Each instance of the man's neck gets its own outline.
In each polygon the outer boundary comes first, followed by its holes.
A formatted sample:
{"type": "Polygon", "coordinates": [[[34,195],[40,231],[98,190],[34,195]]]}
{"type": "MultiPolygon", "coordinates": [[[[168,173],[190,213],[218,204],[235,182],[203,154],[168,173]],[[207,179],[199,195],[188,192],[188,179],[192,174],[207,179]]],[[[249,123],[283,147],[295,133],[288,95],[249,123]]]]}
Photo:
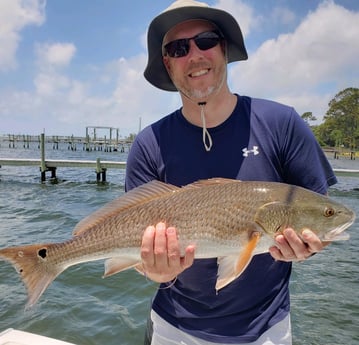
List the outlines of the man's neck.
{"type": "Polygon", "coordinates": [[[189,99],[185,96],[181,95],[183,104],[183,108],[182,111],[185,118],[191,123],[197,126],[202,127],[201,112],[201,105],[205,107],[206,124],[208,128],[215,127],[219,125],[225,121],[232,113],[236,105],[237,101],[237,97],[228,90],[223,94],[218,94],[209,96],[207,100],[200,100],[197,102],[189,99]]]}

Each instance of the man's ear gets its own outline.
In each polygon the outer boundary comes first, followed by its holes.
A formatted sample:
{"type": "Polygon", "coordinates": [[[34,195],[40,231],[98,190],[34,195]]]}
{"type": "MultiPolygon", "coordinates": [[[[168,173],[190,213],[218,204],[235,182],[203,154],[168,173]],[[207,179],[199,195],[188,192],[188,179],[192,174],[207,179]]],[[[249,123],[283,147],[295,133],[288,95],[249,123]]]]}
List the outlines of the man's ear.
{"type": "Polygon", "coordinates": [[[163,63],[166,68],[166,69],[169,75],[170,73],[170,64],[168,56],[164,55],[162,59],[163,59],[163,63]]]}
{"type": "Polygon", "coordinates": [[[225,58],[228,64],[228,57],[227,42],[225,40],[221,40],[221,48],[225,58]]]}

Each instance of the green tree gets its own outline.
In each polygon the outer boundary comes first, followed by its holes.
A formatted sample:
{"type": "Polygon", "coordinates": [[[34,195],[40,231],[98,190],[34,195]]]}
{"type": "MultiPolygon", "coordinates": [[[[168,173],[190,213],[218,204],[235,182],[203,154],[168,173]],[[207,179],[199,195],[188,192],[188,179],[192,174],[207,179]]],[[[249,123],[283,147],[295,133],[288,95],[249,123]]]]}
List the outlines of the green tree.
{"type": "Polygon", "coordinates": [[[352,149],[359,147],[359,88],[346,88],[338,93],[329,103],[329,107],[324,118],[324,122],[312,129],[319,142],[323,146],[342,146],[352,149]]]}
{"type": "Polygon", "coordinates": [[[330,134],[330,138],[333,140],[335,140],[335,147],[340,147],[342,145],[343,141],[343,132],[341,130],[335,129],[330,134]]]}
{"type": "Polygon", "coordinates": [[[311,113],[313,112],[306,112],[302,114],[301,117],[308,125],[310,121],[315,121],[318,119],[311,113]]]}
{"type": "Polygon", "coordinates": [[[135,133],[131,133],[124,139],[131,142],[133,142],[136,136],[136,134],[135,133]]]}
{"type": "Polygon", "coordinates": [[[335,142],[341,139],[343,146],[353,149],[359,146],[359,88],[348,88],[341,91],[329,102],[329,108],[324,118],[325,122],[331,130],[331,139],[335,142]]]}

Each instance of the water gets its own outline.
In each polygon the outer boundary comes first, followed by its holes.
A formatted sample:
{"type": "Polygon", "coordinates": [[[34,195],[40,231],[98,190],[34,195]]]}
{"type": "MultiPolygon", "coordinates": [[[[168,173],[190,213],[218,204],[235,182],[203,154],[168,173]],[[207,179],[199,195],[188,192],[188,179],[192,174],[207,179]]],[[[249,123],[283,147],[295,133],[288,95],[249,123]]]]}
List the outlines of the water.
{"type": "MultiPolygon", "coordinates": [[[[88,263],[72,267],[58,277],[48,289],[34,308],[25,311],[26,291],[18,276],[10,265],[0,261],[0,332],[10,327],[60,339],[80,345],[127,345],[142,344],[146,319],[151,299],[157,286],[131,270],[105,279],[101,279],[103,272],[103,262],[88,263]]],[[[70,237],[72,229],[79,220],[96,209],[124,192],[124,171],[111,169],[107,173],[108,184],[96,184],[96,173],[90,169],[77,169],[59,168],[57,172],[58,180],[56,184],[49,180],[41,185],[39,168],[3,167],[0,171],[0,247],[48,241],[62,241],[70,237]]],[[[293,338],[295,345],[359,345],[359,262],[357,251],[359,244],[359,219],[350,229],[351,239],[345,242],[334,243],[306,262],[294,265],[291,287],[293,338]]],[[[332,197],[352,208],[359,216],[359,177],[339,177],[339,183],[329,191],[332,197]]],[[[64,147],[60,150],[54,150],[49,146],[46,152],[47,159],[79,159],[94,160],[98,157],[104,160],[125,161],[126,155],[118,152],[106,153],[99,152],[69,151],[64,147]]],[[[39,158],[40,153],[36,146],[29,149],[10,149],[1,145],[0,157],[39,158]]],[[[340,160],[331,162],[336,167],[359,169],[359,161],[348,161],[340,160]]]]}

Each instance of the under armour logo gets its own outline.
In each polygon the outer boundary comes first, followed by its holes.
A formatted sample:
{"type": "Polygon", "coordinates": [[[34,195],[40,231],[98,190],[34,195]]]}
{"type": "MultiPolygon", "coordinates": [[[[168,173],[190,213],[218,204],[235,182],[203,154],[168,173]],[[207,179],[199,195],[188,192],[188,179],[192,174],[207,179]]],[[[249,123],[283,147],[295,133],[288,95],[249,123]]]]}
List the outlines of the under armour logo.
{"type": "Polygon", "coordinates": [[[249,157],[247,156],[251,153],[253,153],[253,155],[257,155],[259,154],[258,147],[259,146],[253,146],[253,149],[252,150],[248,150],[248,148],[246,148],[242,149],[243,155],[243,157],[249,157]]]}

